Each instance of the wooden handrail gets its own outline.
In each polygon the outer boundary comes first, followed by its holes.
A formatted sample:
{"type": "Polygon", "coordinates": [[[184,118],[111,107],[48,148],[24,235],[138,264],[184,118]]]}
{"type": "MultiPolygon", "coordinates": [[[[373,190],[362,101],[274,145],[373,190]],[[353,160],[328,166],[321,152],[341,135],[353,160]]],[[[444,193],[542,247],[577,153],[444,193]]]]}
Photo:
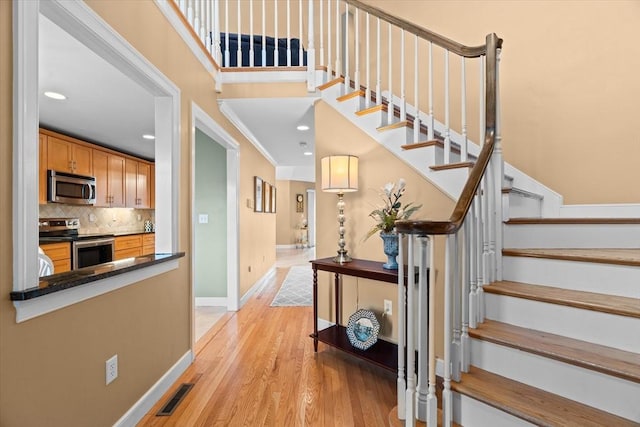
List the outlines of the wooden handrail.
{"type": "Polygon", "coordinates": [[[485,133],[485,141],[477,161],[471,171],[460,196],[449,219],[445,221],[421,220],[413,220],[397,221],[395,225],[398,232],[407,234],[430,235],[443,235],[456,233],[462,225],[471,205],[490,160],[494,149],[497,113],[497,52],[503,42],[493,33],[486,36],[486,64],[487,69],[486,76],[485,133]]]}
{"type": "MultiPolygon", "coordinates": [[[[445,49],[464,57],[471,58],[479,57],[486,54],[487,49],[487,45],[475,46],[466,46],[405,20],[389,14],[377,8],[364,3],[358,0],[344,0],[345,2],[354,6],[368,13],[409,32],[423,39],[431,42],[445,49]]],[[[498,39],[497,49],[501,48],[502,39],[498,39]]]]}

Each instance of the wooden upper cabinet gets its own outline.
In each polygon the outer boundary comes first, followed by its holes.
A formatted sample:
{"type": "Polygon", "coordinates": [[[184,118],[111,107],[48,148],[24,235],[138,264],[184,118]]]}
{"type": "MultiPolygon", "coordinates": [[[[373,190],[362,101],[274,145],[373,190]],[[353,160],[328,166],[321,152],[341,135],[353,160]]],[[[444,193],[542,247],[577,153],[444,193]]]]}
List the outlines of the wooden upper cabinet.
{"type": "Polygon", "coordinates": [[[47,136],[47,168],[53,170],[90,176],[93,174],[92,161],[92,148],[77,144],[51,136],[47,136]]]}
{"type": "Polygon", "coordinates": [[[125,158],[117,155],[100,150],[94,148],[93,153],[93,163],[94,175],[96,178],[96,207],[125,207],[125,158]]]}
{"type": "Polygon", "coordinates": [[[151,165],[148,163],[127,158],[125,161],[125,184],[126,206],[134,208],[149,208],[150,204],[149,189],[150,181],[151,165]]]}
{"type": "Polygon", "coordinates": [[[41,134],[39,136],[39,171],[38,188],[39,198],[38,200],[39,204],[47,204],[47,140],[48,136],[41,134]]]}

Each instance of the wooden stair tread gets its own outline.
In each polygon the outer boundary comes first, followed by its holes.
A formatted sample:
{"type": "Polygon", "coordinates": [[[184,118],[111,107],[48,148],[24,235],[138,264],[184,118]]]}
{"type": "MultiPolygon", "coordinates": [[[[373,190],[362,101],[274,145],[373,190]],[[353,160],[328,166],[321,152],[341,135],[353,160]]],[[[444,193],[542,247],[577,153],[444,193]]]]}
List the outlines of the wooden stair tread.
{"type": "Polygon", "coordinates": [[[513,225],[536,224],[559,224],[563,225],[578,224],[640,224],[640,218],[526,218],[512,218],[505,222],[506,224],[513,225]]]}
{"type": "Polygon", "coordinates": [[[436,140],[430,140],[428,141],[419,142],[401,145],[401,148],[404,150],[418,149],[419,148],[434,146],[436,145],[443,146],[443,142],[436,140]]]}
{"type": "Polygon", "coordinates": [[[343,102],[350,99],[359,97],[364,96],[365,92],[361,90],[358,90],[351,92],[341,96],[335,99],[339,102],[343,102]]]}
{"type": "Polygon", "coordinates": [[[394,129],[405,127],[407,127],[409,122],[406,119],[405,121],[401,121],[386,125],[378,127],[376,131],[382,132],[394,129]]]}
{"type": "Polygon", "coordinates": [[[317,89],[321,91],[338,84],[344,83],[344,78],[342,77],[338,77],[323,84],[317,87],[317,89]]]}
{"type": "Polygon", "coordinates": [[[507,281],[499,281],[491,284],[483,286],[483,292],[515,297],[584,309],[618,315],[640,318],[640,299],[635,298],[572,290],[540,285],[535,285],[517,282],[507,281]]]}
{"type": "Polygon", "coordinates": [[[474,338],[522,350],[577,366],[640,383],[640,358],[638,354],[609,347],[545,332],[529,329],[491,320],[486,320],[475,329],[469,329],[469,335],[474,338]]]}
{"type": "Polygon", "coordinates": [[[470,168],[474,166],[474,162],[468,161],[467,162],[463,162],[451,163],[442,165],[438,165],[430,166],[430,169],[437,171],[454,169],[463,168],[470,168]]]}
{"type": "MultiPolygon", "coordinates": [[[[405,421],[398,418],[398,407],[396,406],[389,412],[389,427],[401,427],[405,425],[405,421]]],[[[438,426],[442,426],[442,412],[440,408],[438,408],[437,420],[438,426]]],[[[418,427],[425,427],[428,425],[422,421],[416,420],[415,425],[418,427]]],[[[460,427],[460,425],[452,421],[452,426],[456,427],[460,427]]]]}
{"type": "Polygon", "coordinates": [[[378,105],[374,105],[370,107],[360,110],[355,113],[358,116],[362,116],[376,112],[381,111],[387,111],[387,109],[386,105],[382,104],[378,105]]]}
{"type": "Polygon", "coordinates": [[[503,256],[514,256],[553,259],[586,262],[633,266],[640,266],[640,248],[541,248],[524,248],[522,249],[503,249],[503,256]]]}
{"type": "Polygon", "coordinates": [[[500,410],[539,426],[588,427],[617,426],[615,427],[638,426],[635,422],[597,409],[545,391],[537,388],[526,385],[472,366],[468,373],[462,373],[461,382],[451,382],[452,390],[475,399],[500,410]]]}

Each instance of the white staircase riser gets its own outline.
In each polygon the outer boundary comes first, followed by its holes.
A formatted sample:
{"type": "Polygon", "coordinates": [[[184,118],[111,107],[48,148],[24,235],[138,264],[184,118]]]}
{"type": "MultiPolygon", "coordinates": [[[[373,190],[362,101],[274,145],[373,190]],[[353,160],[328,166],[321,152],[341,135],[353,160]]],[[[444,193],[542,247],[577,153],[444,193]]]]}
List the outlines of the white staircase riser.
{"type": "Polygon", "coordinates": [[[640,422],[640,414],[637,400],[640,395],[640,383],[633,382],[516,349],[484,341],[473,339],[471,345],[471,364],[480,368],[514,380],[617,415],[629,419],[640,422]]]}
{"type": "Polygon", "coordinates": [[[565,225],[553,224],[538,224],[514,225],[504,224],[504,247],[512,248],[640,248],[640,225],[586,224],[565,225]]]}
{"type": "Polygon", "coordinates": [[[467,396],[454,392],[453,395],[453,416],[455,422],[466,427],[535,427],[535,425],[484,403],[467,396]]]}
{"type": "Polygon", "coordinates": [[[565,306],[507,296],[484,293],[485,318],[518,326],[573,338],[640,354],[640,339],[637,331],[640,331],[640,318],[622,316],[565,306]]]}
{"type": "Polygon", "coordinates": [[[542,216],[542,200],[536,198],[526,197],[518,193],[512,192],[507,194],[503,194],[503,219],[506,220],[510,218],[524,217],[533,218],[538,218],[542,216]]]}
{"type": "Polygon", "coordinates": [[[635,298],[640,298],[640,267],[550,259],[512,256],[504,256],[503,261],[503,279],[512,281],[556,287],[560,288],[635,298]]]}

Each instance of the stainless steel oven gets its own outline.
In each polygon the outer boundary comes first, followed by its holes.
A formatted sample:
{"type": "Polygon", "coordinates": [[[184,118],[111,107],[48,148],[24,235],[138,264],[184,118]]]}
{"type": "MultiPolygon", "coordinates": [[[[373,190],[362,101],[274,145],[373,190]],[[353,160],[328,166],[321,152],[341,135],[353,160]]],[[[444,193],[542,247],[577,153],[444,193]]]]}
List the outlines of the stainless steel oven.
{"type": "Polygon", "coordinates": [[[86,238],[72,242],[72,268],[75,269],[111,262],[114,258],[114,237],[104,237],[102,238],[86,238]]]}

